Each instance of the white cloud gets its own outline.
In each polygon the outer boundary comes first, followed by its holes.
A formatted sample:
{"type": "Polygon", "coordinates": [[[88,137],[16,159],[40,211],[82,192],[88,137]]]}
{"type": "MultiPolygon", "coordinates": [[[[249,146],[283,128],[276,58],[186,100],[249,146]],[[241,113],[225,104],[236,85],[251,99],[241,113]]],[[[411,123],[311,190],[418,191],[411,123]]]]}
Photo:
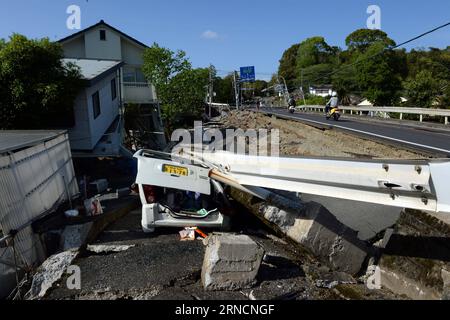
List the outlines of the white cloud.
{"type": "Polygon", "coordinates": [[[217,39],[219,38],[219,34],[216,32],[209,30],[207,30],[203,32],[201,36],[204,39],[210,40],[217,39]]]}

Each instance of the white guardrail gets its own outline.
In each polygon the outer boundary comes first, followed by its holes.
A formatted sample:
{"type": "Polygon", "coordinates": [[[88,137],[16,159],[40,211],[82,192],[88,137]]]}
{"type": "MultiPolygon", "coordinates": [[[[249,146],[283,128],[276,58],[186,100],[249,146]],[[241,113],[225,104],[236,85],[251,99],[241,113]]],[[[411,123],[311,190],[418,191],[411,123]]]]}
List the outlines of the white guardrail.
{"type": "Polygon", "coordinates": [[[416,161],[384,160],[357,161],[350,159],[300,158],[285,158],[241,155],[223,151],[197,153],[183,149],[183,154],[171,155],[149,150],[139,150],[134,157],[138,159],[138,173],[136,182],[141,185],[149,184],[189,191],[210,194],[210,179],[244,190],[250,187],[268,188],[363,202],[412,209],[446,213],[450,213],[450,196],[448,189],[450,178],[450,160],[420,160],[416,161]]]}
{"type": "MultiPolygon", "coordinates": [[[[344,114],[348,112],[352,115],[362,115],[363,112],[369,112],[386,114],[391,113],[396,113],[400,114],[400,120],[404,119],[403,118],[403,114],[413,114],[421,116],[419,122],[423,122],[423,115],[434,116],[439,116],[444,117],[445,123],[447,126],[449,123],[450,109],[438,109],[420,108],[398,107],[392,107],[386,106],[382,107],[364,106],[340,106],[339,108],[344,114]]],[[[317,111],[324,112],[326,106],[312,105],[308,105],[306,106],[301,106],[297,107],[298,110],[313,111],[317,111]]]]}

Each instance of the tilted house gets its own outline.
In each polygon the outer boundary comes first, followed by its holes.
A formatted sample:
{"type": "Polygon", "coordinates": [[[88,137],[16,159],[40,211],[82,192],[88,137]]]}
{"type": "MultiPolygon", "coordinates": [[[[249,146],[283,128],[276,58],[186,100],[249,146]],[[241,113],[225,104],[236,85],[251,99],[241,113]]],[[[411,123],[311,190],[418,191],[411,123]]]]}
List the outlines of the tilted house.
{"type": "MultiPolygon", "coordinates": [[[[147,82],[142,71],[143,53],[148,46],[102,21],[96,24],[60,40],[63,49],[66,62],[72,62],[80,67],[82,75],[88,82],[88,87],[77,98],[75,104],[75,127],[68,131],[74,155],[115,155],[121,147],[117,143],[123,139],[123,109],[132,104],[145,107],[146,115],[149,119],[146,131],[163,132],[157,98],[154,86],[147,82]]],[[[155,139],[164,140],[164,135],[157,135],[155,139]]],[[[164,144],[163,140],[158,144],[164,144]]]]}

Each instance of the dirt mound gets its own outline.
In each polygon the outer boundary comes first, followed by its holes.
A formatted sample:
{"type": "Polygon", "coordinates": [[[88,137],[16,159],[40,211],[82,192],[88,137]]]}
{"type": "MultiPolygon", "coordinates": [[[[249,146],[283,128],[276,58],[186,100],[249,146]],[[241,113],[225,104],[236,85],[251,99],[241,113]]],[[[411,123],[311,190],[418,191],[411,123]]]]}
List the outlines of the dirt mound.
{"type": "Polygon", "coordinates": [[[334,157],[363,158],[385,158],[408,159],[414,159],[425,158],[420,154],[396,147],[361,138],[354,135],[341,132],[334,130],[324,130],[294,121],[285,120],[256,113],[247,111],[233,111],[226,116],[222,117],[221,121],[225,127],[239,128],[244,130],[251,129],[280,129],[280,155],[293,156],[311,156],[334,157]]]}

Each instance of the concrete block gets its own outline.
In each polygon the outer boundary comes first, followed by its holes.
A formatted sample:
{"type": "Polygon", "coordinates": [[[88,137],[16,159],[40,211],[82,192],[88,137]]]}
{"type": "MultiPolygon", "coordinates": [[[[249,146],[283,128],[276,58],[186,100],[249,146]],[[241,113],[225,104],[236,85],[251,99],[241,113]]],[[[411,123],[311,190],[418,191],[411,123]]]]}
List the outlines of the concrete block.
{"type": "Polygon", "coordinates": [[[324,207],[317,203],[311,202],[303,205],[302,210],[291,210],[290,207],[294,208],[294,204],[287,206],[283,206],[289,210],[285,210],[269,205],[264,205],[260,207],[260,213],[264,218],[278,226],[289,238],[302,245],[320,260],[326,263],[335,270],[353,274],[357,274],[361,269],[369,250],[365,243],[359,239],[357,232],[348,227],[342,223],[324,207]]]}
{"type": "Polygon", "coordinates": [[[213,234],[208,238],[206,251],[205,253],[201,276],[203,285],[206,290],[238,290],[252,287],[256,282],[256,277],[264,255],[264,250],[255,242],[249,237],[245,235],[221,234],[213,234]]]}
{"type": "Polygon", "coordinates": [[[443,282],[443,289],[442,300],[450,300],[450,271],[447,271],[444,267],[441,271],[441,274],[443,282]]]}
{"type": "Polygon", "coordinates": [[[88,235],[94,223],[90,222],[84,224],[78,225],[66,226],[61,236],[61,246],[63,251],[74,249],[78,249],[86,243],[88,235]]]}

